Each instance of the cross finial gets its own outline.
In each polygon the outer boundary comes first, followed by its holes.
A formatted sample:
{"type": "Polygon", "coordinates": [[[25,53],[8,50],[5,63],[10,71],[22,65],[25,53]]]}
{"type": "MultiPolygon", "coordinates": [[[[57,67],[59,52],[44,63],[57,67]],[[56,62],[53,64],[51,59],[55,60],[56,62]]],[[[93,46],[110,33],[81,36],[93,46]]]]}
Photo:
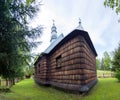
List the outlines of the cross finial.
{"type": "Polygon", "coordinates": [[[79,17],[79,24],[77,28],[77,29],[82,30],[83,30],[83,28],[81,24],[81,19],[79,17]]]}
{"type": "Polygon", "coordinates": [[[55,24],[55,20],[53,18],[52,22],[53,20],[53,26],[55,24]]]}
{"type": "Polygon", "coordinates": [[[79,24],[81,24],[81,19],[79,17],[79,24]]]}

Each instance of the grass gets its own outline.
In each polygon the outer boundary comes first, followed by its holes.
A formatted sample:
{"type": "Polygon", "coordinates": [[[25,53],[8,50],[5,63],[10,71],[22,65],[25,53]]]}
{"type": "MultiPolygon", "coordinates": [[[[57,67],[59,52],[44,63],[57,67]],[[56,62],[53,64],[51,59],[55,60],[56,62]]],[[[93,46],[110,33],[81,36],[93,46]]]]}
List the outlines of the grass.
{"type": "Polygon", "coordinates": [[[1,99],[0,100],[120,100],[120,83],[118,83],[117,79],[113,78],[106,78],[102,79],[99,79],[98,83],[97,84],[87,95],[83,96],[79,94],[76,94],[66,93],[62,91],[55,89],[51,87],[40,86],[34,83],[35,82],[31,79],[27,79],[22,81],[18,83],[14,86],[11,89],[12,92],[8,93],[4,93],[0,94],[1,99]]]}
{"type": "Polygon", "coordinates": [[[99,79],[99,83],[95,86],[87,96],[85,96],[85,100],[120,100],[120,91],[119,87],[120,89],[120,84],[117,79],[113,78],[101,78],[103,79],[99,79]]]}

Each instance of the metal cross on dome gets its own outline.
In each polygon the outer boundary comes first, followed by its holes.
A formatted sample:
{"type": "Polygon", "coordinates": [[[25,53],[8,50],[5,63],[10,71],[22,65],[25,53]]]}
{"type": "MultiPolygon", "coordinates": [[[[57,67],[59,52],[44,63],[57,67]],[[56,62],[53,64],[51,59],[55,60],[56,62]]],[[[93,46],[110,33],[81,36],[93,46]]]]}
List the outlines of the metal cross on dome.
{"type": "Polygon", "coordinates": [[[84,30],[81,24],[81,19],[79,17],[79,23],[78,27],[75,27],[80,30],[84,30]]]}
{"type": "Polygon", "coordinates": [[[79,17],[79,24],[81,24],[81,19],[79,17]]]}
{"type": "Polygon", "coordinates": [[[55,20],[53,18],[52,22],[53,20],[53,25],[55,25],[55,20]]]}

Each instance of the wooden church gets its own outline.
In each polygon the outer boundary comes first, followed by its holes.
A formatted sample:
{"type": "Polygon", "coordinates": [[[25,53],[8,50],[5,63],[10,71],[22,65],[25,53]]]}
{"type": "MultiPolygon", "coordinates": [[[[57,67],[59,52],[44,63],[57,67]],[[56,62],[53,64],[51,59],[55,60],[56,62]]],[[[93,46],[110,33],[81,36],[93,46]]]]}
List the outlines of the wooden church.
{"type": "Polygon", "coordinates": [[[34,80],[38,83],[45,85],[49,85],[67,90],[71,91],[84,92],[88,91],[89,90],[95,85],[97,81],[96,66],[96,58],[97,54],[92,42],[89,36],[88,32],[84,31],[81,25],[81,21],[79,21],[79,24],[77,28],[76,28],[70,33],[66,36],[64,37],[62,33],[60,36],[57,36],[57,29],[54,23],[54,21],[51,30],[51,43],[49,47],[40,55],[34,64],[35,73],[34,74],[34,80]]]}

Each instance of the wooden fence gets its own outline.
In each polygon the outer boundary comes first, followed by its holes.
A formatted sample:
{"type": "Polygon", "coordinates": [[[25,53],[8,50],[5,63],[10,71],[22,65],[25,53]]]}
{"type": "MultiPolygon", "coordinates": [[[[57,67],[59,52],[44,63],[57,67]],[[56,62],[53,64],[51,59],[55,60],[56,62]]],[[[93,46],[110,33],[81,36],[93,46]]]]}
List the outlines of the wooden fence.
{"type": "Polygon", "coordinates": [[[115,74],[113,73],[102,73],[96,76],[99,78],[106,78],[115,77],[115,74]]]}
{"type": "Polygon", "coordinates": [[[7,80],[9,79],[0,79],[0,88],[4,87],[8,87],[9,88],[10,87],[21,80],[21,78],[17,78],[13,79],[9,80],[11,79],[7,80]]]}

